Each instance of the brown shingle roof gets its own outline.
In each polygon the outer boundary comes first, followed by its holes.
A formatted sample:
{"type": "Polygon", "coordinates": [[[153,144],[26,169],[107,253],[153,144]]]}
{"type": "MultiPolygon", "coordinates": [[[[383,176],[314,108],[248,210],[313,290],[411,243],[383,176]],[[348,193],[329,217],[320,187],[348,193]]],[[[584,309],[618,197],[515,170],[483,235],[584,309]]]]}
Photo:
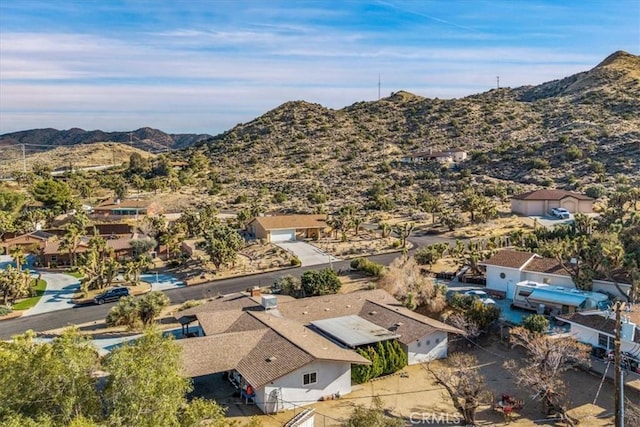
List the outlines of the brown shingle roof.
{"type": "Polygon", "coordinates": [[[314,360],[324,360],[366,364],[370,362],[352,350],[343,348],[306,326],[311,321],[351,315],[358,315],[381,327],[394,330],[401,335],[400,341],[407,344],[436,330],[454,333],[462,333],[458,329],[406,309],[385,290],[373,290],[292,300],[279,300],[277,309],[264,311],[256,299],[244,294],[233,294],[184,311],[179,314],[180,318],[197,318],[206,334],[212,334],[205,337],[179,340],[184,349],[183,358],[186,375],[195,376],[235,369],[256,388],[300,368],[314,360]],[[248,338],[246,342],[241,339],[245,334],[248,338]]]}
{"type": "Polygon", "coordinates": [[[401,335],[400,341],[406,344],[431,332],[438,330],[454,333],[463,333],[457,329],[431,318],[419,314],[407,309],[398,301],[385,291],[380,289],[343,294],[339,294],[293,300],[279,305],[279,310],[285,318],[294,319],[301,323],[306,324],[310,322],[356,314],[365,319],[379,326],[389,329],[400,323],[396,333],[401,335]]]}
{"type": "Polygon", "coordinates": [[[194,377],[235,369],[239,360],[250,353],[267,331],[267,329],[252,331],[247,331],[194,338],[176,340],[176,343],[182,346],[181,358],[184,376],[194,377]]]}
{"type": "MultiPolygon", "coordinates": [[[[137,237],[136,233],[128,236],[115,239],[106,239],[106,245],[116,251],[131,249],[131,240],[133,240],[137,237]]],[[[52,255],[62,253],[66,253],[69,251],[60,249],[60,240],[47,240],[45,246],[42,252],[47,255],[52,255]]],[[[77,254],[83,253],[88,250],[88,241],[86,237],[79,245],[76,251],[77,254]]]]}
{"type": "Polygon", "coordinates": [[[536,190],[513,196],[512,199],[523,200],[561,200],[566,197],[571,197],[575,198],[579,200],[584,200],[588,201],[593,199],[585,195],[571,192],[563,190],[549,189],[544,189],[542,190],[536,190]]]}
{"type": "Polygon", "coordinates": [[[264,311],[260,312],[251,312],[251,316],[254,316],[264,324],[307,353],[315,359],[325,360],[344,361],[359,364],[368,364],[369,362],[358,354],[351,350],[340,347],[297,321],[280,317],[272,311],[264,311]]]}
{"type": "Polygon", "coordinates": [[[556,259],[537,256],[535,256],[524,268],[525,271],[530,271],[567,276],[569,274],[567,272],[556,259]]]}
{"type": "Polygon", "coordinates": [[[206,336],[224,333],[248,331],[262,329],[267,327],[258,320],[248,314],[248,312],[238,309],[215,312],[202,312],[195,314],[196,318],[206,336]]]}
{"type": "MultiPolygon", "coordinates": [[[[557,316],[562,319],[594,329],[611,335],[615,335],[615,326],[616,322],[615,319],[605,317],[599,313],[586,314],[582,313],[574,313],[570,315],[557,316]]],[[[634,336],[634,342],[640,343],[640,333],[636,328],[636,332],[634,336]]]]}
{"type": "MultiPolygon", "coordinates": [[[[259,388],[308,364],[314,360],[313,356],[309,354],[292,343],[273,330],[265,329],[264,334],[258,343],[251,350],[246,356],[239,360],[235,369],[243,376],[245,380],[255,388],[259,388]]],[[[235,351],[227,349],[230,353],[234,353],[235,351]]]]}
{"type": "Polygon", "coordinates": [[[254,218],[251,222],[257,222],[266,230],[288,229],[323,228],[327,227],[326,220],[326,215],[317,215],[282,215],[258,217],[254,218]]]}
{"type": "Polygon", "coordinates": [[[501,250],[487,260],[480,263],[482,265],[487,265],[518,269],[524,266],[530,260],[534,257],[534,253],[509,250],[501,250]]]}

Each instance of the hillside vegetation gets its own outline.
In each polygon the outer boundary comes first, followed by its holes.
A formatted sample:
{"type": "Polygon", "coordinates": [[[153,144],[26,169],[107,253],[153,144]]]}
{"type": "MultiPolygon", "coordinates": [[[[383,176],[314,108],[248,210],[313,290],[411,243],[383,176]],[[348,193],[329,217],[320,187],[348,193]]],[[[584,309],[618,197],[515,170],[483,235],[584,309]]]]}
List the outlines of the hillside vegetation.
{"type": "Polygon", "coordinates": [[[424,98],[401,90],[379,101],[357,103],[339,110],[328,109],[320,105],[301,101],[288,102],[247,123],[198,144],[185,153],[187,157],[199,152],[210,158],[215,172],[210,178],[216,183],[224,183],[234,196],[240,191],[250,195],[283,194],[291,206],[313,205],[317,202],[347,200],[364,203],[377,193],[390,195],[401,202],[408,202],[423,190],[440,193],[475,184],[507,184],[512,191],[533,186],[547,186],[580,191],[592,185],[637,184],[640,176],[640,57],[623,52],[615,52],[592,70],[533,87],[503,88],[459,99],[445,100],[424,98]],[[452,170],[445,170],[439,165],[408,165],[401,162],[403,155],[428,149],[438,150],[461,149],[469,151],[470,159],[452,170]]]}

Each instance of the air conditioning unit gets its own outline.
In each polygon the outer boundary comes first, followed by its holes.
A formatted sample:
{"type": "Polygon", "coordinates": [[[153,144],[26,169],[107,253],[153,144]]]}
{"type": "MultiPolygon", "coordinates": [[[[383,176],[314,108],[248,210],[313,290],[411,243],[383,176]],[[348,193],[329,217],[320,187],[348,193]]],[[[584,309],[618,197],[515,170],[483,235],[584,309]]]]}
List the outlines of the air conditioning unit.
{"type": "Polygon", "coordinates": [[[277,308],[277,297],[274,295],[262,295],[261,298],[261,303],[262,307],[266,310],[275,309],[277,308]]]}

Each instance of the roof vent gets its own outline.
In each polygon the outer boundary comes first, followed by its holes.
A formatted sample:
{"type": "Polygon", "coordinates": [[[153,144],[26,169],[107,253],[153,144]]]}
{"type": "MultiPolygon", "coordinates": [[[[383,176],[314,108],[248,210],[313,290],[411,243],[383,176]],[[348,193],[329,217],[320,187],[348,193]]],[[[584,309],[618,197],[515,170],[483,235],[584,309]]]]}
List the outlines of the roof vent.
{"type": "Polygon", "coordinates": [[[274,356],[270,356],[265,359],[267,363],[268,362],[272,362],[276,360],[276,357],[274,356]]]}
{"type": "Polygon", "coordinates": [[[308,314],[308,311],[303,311],[302,314],[304,315],[308,314]]]}
{"type": "Polygon", "coordinates": [[[324,311],[330,311],[331,309],[327,307],[327,308],[324,309],[324,311]]]}
{"type": "Polygon", "coordinates": [[[375,315],[378,313],[375,311],[371,311],[367,314],[371,315],[375,315]]]}
{"type": "Polygon", "coordinates": [[[351,308],[352,306],[353,305],[349,304],[345,306],[348,308],[351,308]]]}

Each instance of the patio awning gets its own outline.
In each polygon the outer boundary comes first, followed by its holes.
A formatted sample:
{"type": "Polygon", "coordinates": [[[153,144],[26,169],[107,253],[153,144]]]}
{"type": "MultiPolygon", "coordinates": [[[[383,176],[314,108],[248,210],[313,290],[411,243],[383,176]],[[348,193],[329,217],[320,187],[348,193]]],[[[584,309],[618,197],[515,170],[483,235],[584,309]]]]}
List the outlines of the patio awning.
{"type": "Polygon", "coordinates": [[[564,305],[578,307],[582,305],[586,301],[587,297],[579,294],[572,294],[564,292],[557,292],[552,290],[542,289],[534,289],[527,299],[537,301],[537,302],[548,303],[559,305],[564,305]]]}

